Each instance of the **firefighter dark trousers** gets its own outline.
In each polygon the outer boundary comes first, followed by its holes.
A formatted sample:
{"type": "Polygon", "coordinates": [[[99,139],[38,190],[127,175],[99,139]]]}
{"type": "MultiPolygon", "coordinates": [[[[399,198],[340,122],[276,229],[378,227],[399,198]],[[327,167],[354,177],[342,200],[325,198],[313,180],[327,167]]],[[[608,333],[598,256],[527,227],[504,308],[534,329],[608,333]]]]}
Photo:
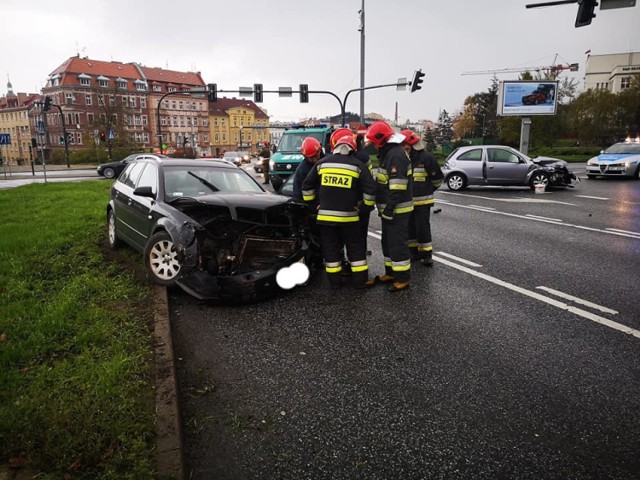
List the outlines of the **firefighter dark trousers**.
{"type": "Polygon", "coordinates": [[[408,243],[408,229],[410,213],[395,215],[392,220],[388,220],[382,219],[382,247],[385,265],[385,274],[394,277],[395,282],[410,282],[410,253],[408,243]]]}
{"type": "Polygon", "coordinates": [[[432,207],[431,205],[424,205],[420,206],[414,206],[409,223],[409,246],[412,259],[432,259],[432,241],[430,221],[430,214],[432,207]]]}
{"type": "Polygon", "coordinates": [[[330,287],[338,287],[342,282],[342,270],[343,250],[345,246],[352,272],[351,279],[355,286],[362,286],[368,279],[368,267],[366,259],[366,249],[362,234],[362,228],[359,222],[349,222],[341,225],[330,225],[320,224],[321,241],[323,254],[325,262],[325,268],[329,281],[330,287]]]}

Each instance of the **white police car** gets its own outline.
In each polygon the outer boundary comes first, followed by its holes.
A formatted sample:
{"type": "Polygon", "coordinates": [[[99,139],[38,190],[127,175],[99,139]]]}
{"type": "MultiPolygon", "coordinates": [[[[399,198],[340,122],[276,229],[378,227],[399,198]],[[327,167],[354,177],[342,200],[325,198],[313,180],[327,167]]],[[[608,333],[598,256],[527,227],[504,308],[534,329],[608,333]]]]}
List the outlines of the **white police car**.
{"type": "Polygon", "coordinates": [[[628,139],[627,141],[614,144],[609,147],[599,155],[590,159],[587,163],[586,168],[587,178],[593,179],[599,176],[618,177],[634,177],[640,179],[640,139],[636,139],[632,140],[628,139]]]}

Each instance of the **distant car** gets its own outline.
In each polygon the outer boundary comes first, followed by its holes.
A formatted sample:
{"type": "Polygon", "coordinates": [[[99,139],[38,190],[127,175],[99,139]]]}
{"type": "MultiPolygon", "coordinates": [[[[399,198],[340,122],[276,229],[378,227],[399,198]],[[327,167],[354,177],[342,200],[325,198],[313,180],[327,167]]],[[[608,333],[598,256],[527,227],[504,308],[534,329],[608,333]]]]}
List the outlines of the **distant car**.
{"type": "Polygon", "coordinates": [[[567,162],[557,159],[545,157],[538,157],[533,159],[508,146],[489,145],[459,147],[450,154],[443,167],[444,180],[450,190],[461,190],[471,185],[518,186],[529,186],[532,190],[538,185],[544,185],[545,189],[550,186],[570,186],[573,180],[578,181],[577,177],[567,169],[567,162]]]}
{"type": "Polygon", "coordinates": [[[107,207],[108,242],[111,248],[116,248],[123,242],[142,253],[149,278],[156,283],[167,286],[177,285],[196,298],[217,301],[245,302],[265,298],[281,290],[275,278],[280,269],[302,261],[312,266],[319,253],[311,241],[307,206],[291,202],[287,197],[270,194],[244,170],[223,160],[204,160],[161,158],[147,158],[130,163],[113,185],[107,207]]]}
{"type": "Polygon", "coordinates": [[[541,85],[535,90],[529,94],[523,96],[522,101],[523,105],[536,105],[542,103],[546,103],[553,98],[554,89],[548,85],[541,85]]]}
{"type": "Polygon", "coordinates": [[[139,159],[150,157],[168,158],[160,154],[151,154],[138,153],[126,156],[123,160],[102,164],[97,167],[97,174],[108,179],[112,179],[118,177],[130,162],[139,159]]]}
{"type": "Polygon", "coordinates": [[[599,176],[612,177],[634,177],[640,180],[640,142],[637,138],[636,140],[617,143],[602,151],[601,154],[588,160],[586,167],[586,171],[588,179],[593,179],[599,176]]]}
{"type": "Polygon", "coordinates": [[[245,152],[231,151],[227,151],[229,152],[225,152],[222,158],[231,161],[235,164],[239,166],[244,163],[250,163],[250,155],[245,152]]]}

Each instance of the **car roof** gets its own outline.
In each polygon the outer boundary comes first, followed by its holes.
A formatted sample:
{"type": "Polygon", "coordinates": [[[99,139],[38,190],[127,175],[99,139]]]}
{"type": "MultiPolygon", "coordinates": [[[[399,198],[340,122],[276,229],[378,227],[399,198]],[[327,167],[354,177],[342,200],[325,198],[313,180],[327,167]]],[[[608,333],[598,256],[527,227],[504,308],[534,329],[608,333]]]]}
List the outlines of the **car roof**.
{"type": "Polygon", "coordinates": [[[192,167],[210,167],[212,166],[226,168],[238,169],[237,165],[225,160],[212,158],[204,159],[176,158],[168,157],[163,158],[156,158],[157,163],[169,167],[175,166],[192,167]]]}

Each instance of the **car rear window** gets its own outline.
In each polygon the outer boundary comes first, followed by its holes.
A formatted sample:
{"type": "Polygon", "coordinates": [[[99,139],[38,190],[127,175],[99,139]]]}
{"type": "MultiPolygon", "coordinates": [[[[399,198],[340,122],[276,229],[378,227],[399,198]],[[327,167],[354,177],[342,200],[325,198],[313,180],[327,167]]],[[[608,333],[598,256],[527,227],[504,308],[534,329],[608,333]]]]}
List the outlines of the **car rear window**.
{"type": "Polygon", "coordinates": [[[474,149],[467,152],[461,154],[458,158],[458,160],[471,161],[481,161],[482,159],[482,149],[474,149]]]}

